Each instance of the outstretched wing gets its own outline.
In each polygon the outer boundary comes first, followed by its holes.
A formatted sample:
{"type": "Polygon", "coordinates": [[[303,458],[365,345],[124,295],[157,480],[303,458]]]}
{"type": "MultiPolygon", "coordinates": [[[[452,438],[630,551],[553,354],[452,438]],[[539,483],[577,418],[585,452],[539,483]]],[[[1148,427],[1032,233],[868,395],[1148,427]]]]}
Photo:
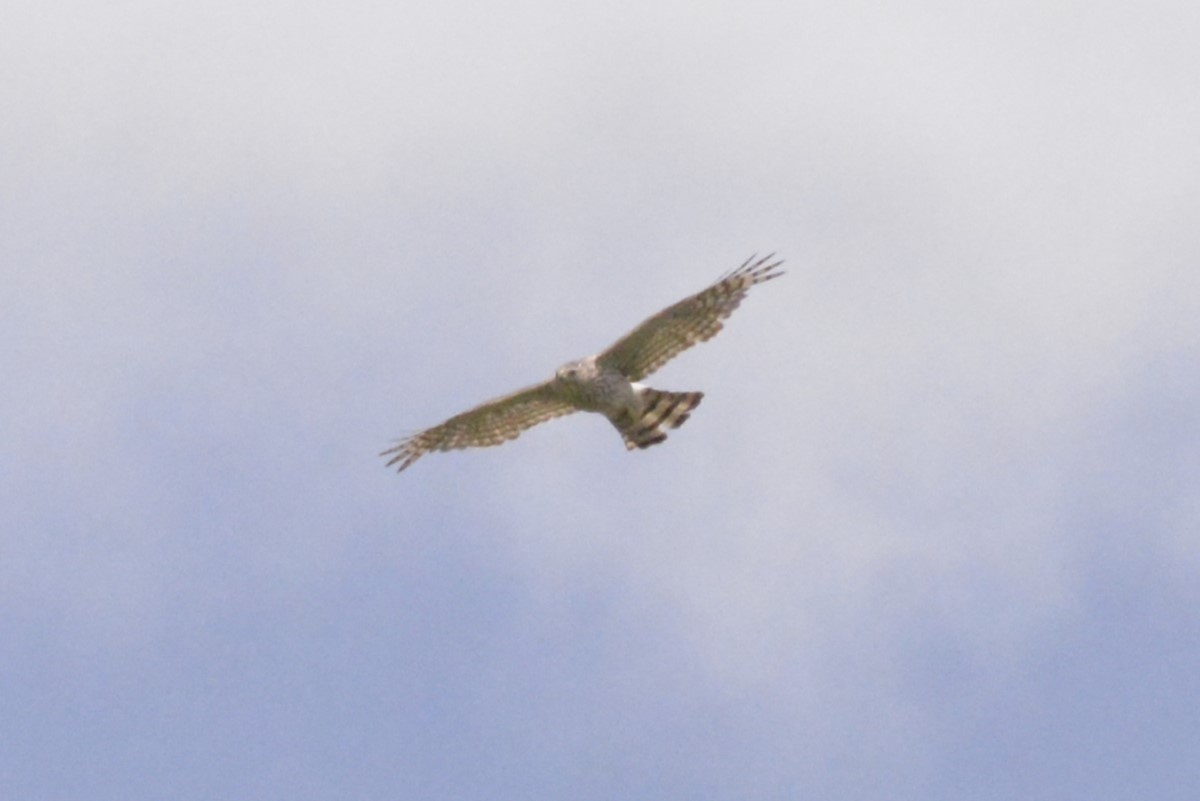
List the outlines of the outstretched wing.
{"type": "Polygon", "coordinates": [[[576,411],[575,407],[557,395],[552,380],[489,401],[431,428],[403,439],[379,455],[391,457],[387,463],[389,467],[399,462],[398,471],[402,471],[427,452],[493,446],[515,438],[524,430],[545,421],[576,411]]]}
{"type": "Polygon", "coordinates": [[[735,310],[752,286],[780,276],[784,272],[775,270],[783,261],[770,262],[771,254],[756,261],[753,256],[739,267],[728,273],[708,288],[669,307],[649,318],[598,356],[597,361],[600,365],[618,370],[632,381],[637,381],[652,373],[685,349],[711,338],[722,329],[724,320],[735,310]]]}

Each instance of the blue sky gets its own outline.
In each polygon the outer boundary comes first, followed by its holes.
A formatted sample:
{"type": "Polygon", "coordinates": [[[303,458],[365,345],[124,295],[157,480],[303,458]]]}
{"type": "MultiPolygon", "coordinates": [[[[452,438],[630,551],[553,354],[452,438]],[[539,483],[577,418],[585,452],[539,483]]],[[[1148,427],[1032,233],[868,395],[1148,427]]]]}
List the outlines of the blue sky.
{"type": "Polygon", "coordinates": [[[1194,799],[1200,790],[1200,291],[1200,104],[1195,89],[1200,18],[1190,3],[781,4],[437,3],[84,4],[16,3],[0,34],[0,254],[4,275],[0,368],[0,797],[30,799],[642,799],[1194,799]],[[500,448],[429,456],[398,477],[375,456],[392,440],[600,349],[646,316],[766,249],[787,257],[787,277],[755,289],[721,335],[653,375],[654,387],[706,391],[705,405],[664,446],[629,455],[603,419],[583,415],[549,423],[500,448]]]}

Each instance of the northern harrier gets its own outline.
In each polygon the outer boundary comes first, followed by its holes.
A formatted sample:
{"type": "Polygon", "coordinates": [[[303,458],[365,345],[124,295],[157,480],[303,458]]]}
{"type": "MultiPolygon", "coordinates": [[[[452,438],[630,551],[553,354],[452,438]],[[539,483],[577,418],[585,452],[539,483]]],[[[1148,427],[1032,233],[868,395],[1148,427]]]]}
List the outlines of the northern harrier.
{"type": "Polygon", "coordinates": [[[707,288],[653,315],[601,353],[563,365],[549,380],[487,402],[424,431],[405,438],[381,454],[402,471],[427,452],[499,445],[540,422],[578,411],[604,413],[620,434],[627,449],[648,447],[667,439],[663,428],[678,428],[703,399],[702,392],[665,392],[636,383],[691,346],[714,336],[753,285],[779,277],[782,261],[770,262],[770,255],[756,261],[754,256],[707,288]]]}

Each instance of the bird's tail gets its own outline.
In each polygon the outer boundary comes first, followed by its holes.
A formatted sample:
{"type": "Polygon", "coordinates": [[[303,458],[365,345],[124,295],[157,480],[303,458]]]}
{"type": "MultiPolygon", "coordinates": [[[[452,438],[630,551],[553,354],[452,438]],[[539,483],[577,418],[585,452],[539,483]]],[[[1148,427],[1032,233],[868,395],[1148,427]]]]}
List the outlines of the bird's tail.
{"type": "Polygon", "coordinates": [[[703,397],[702,392],[669,392],[656,390],[646,387],[637,387],[637,391],[642,401],[642,415],[633,425],[618,427],[628,450],[643,449],[664,441],[667,435],[661,428],[677,428],[689,418],[690,414],[700,403],[703,397]]]}

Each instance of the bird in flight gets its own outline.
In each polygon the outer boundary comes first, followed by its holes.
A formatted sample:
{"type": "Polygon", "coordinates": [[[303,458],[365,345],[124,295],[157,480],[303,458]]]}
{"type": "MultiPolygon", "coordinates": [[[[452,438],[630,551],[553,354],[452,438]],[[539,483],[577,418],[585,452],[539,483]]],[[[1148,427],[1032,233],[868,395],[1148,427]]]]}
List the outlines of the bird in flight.
{"type": "Polygon", "coordinates": [[[381,454],[401,472],[427,452],[500,445],[539,423],[580,410],[604,414],[622,436],[626,449],[643,449],[666,440],[665,428],[675,429],[684,423],[703,398],[702,392],[667,392],[637,383],[689,347],[712,338],[723,328],[723,322],[739,305],[751,287],[783,275],[772,254],[760,259],[752,257],[705,289],[654,314],[601,353],[564,364],[552,378],[482,404],[433,427],[404,438],[381,454]]]}

